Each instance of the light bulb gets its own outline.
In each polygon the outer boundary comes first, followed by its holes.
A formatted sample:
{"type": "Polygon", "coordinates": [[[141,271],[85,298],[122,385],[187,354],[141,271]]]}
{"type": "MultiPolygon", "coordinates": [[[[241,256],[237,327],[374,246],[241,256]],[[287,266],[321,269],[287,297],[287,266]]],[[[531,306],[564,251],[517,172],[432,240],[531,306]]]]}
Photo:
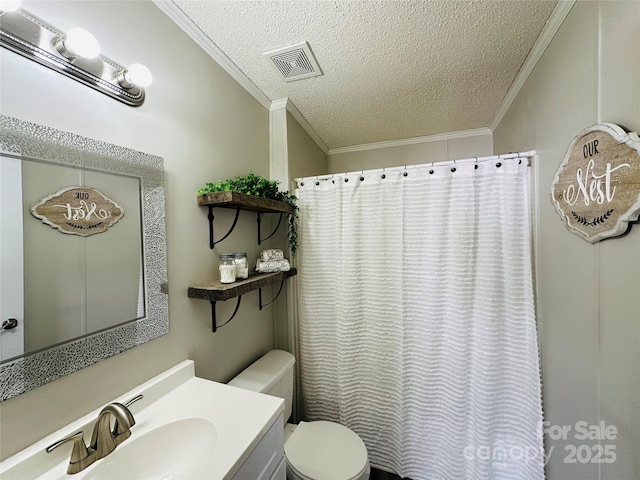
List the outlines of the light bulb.
{"type": "Polygon", "coordinates": [[[5,12],[11,12],[16,10],[20,7],[21,1],[22,0],[0,0],[0,11],[5,12]]]}
{"type": "Polygon", "coordinates": [[[133,63],[123,74],[125,82],[131,86],[138,86],[143,88],[149,86],[152,82],[152,75],[149,69],[145,66],[139,63],[133,63]]]}
{"type": "Polygon", "coordinates": [[[94,36],[86,30],[79,28],[72,28],[67,33],[65,37],[58,44],[59,50],[64,56],[71,57],[77,57],[94,58],[98,56],[100,52],[100,48],[98,43],[94,36]]]}

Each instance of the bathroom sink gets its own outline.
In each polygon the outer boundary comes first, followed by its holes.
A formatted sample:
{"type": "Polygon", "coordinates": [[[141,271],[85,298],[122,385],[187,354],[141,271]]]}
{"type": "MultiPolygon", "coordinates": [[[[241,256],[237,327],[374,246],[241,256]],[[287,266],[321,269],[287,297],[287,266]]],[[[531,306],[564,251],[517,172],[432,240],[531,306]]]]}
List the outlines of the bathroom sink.
{"type": "MultiPolygon", "coordinates": [[[[68,480],[203,479],[212,480],[257,479],[262,477],[253,470],[263,468],[265,459],[251,460],[257,448],[265,442],[265,436],[278,424],[277,432],[282,432],[281,426],[284,403],[281,399],[248,391],[196,377],[194,361],[186,360],[113,400],[123,404],[136,397],[143,396],[129,407],[135,419],[130,437],[120,443],[114,451],[75,474],[67,474],[72,448],[70,442],[48,452],[47,447],[80,431],[84,433],[84,442],[88,443],[103,407],[99,407],[5,460],[0,463],[0,479],[5,480],[68,480]]],[[[268,444],[280,452],[274,458],[277,464],[284,454],[277,441],[270,437],[268,444]]]]}
{"type": "Polygon", "coordinates": [[[165,479],[206,478],[212,467],[211,462],[212,454],[217,442],[217,432],[213,423],[204,418],[186,418],[163,425],[135,439],[133,436],[126,442],[121,445],[111,454],[81,476],[82,480],[145,479],[165,479]]]}

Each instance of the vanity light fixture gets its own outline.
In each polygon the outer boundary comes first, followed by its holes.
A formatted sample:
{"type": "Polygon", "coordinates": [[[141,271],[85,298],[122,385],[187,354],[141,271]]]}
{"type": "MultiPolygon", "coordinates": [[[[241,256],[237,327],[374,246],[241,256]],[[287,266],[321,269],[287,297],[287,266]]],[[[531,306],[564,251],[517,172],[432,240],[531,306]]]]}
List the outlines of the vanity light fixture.
{"type": "Polygon", "coordinates": [[[19,8],[19,0],[0,0],[0,45],[25,57],[52,69],[131,106],[141,106],[145,98],[145,88],[151,84],[152,76],[148,68],[136,62],[127,69],[100,53],[99,44],[92,34],[80,28],[72,28],[65,33],[23,9],[19,8]]]}

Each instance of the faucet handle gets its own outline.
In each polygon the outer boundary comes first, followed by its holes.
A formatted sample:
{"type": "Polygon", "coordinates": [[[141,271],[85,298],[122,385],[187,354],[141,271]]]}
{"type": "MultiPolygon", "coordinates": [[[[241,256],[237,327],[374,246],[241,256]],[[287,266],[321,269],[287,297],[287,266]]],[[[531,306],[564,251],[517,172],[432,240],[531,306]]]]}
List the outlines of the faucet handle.
{"type": "Polygon", "coordinates": [[[125,403],[124,402],[124,406],[128,408],[129,406],[138,401],[144,398],[145,397],[141,394],[140,394],[131,399],[125,403]]]}
{"type": "Polygon", "coordinates": [[[45,451],[49,453],[53,450],[61,445],[70,441],[74,441],[70,460],[70,464],[74,464],[79,462],[87,458],[89,454],[87,447],[85,444],[82,430],[72,435],[62,439],[47,447],[46,447],[45,451]]]}

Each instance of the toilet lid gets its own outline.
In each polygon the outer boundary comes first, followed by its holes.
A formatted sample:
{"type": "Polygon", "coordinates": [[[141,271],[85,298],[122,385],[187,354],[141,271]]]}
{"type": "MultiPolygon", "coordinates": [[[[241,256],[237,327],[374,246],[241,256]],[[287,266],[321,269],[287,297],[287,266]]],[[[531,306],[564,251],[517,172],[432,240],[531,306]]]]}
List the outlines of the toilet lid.
{"type": "Polygon", "coordinates": [[[301,422],[293,432],[285,444],[284,448],[287,461],[290,467],[303,477],[322,480],[350,480],[358,477],[366,468],[368,461],[366,448],[359,436],[345,426],[333,422],[321,421],[301,422]]]}

